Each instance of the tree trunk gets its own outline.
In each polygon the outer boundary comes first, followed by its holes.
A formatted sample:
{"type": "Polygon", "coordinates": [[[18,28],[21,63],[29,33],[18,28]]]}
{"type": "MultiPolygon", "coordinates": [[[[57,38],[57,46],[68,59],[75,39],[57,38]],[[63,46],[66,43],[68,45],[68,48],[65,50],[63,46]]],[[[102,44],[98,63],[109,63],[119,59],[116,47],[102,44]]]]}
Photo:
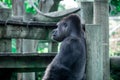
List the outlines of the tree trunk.
{"type": "Polygon", "coordinates": [[[45,12],[49,12],[54,3],[54,1],[52,0],[40,0],[40,5],[39,3],[40,11],[47,13],[45,12]]]}
{"type": "Polygon", "coordinates": [[[54,0],[54,4],[52,6],[50,10],[50,12],[55,11],[59,10],[58,9],[59,3],[61,0],[54,0]]]}

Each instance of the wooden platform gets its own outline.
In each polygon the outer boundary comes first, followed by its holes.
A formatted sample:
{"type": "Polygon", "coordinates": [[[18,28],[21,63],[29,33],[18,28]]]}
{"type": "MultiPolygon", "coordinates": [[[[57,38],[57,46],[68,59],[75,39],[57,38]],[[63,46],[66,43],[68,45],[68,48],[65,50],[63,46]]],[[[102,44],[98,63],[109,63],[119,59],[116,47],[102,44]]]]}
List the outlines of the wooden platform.
{"type": "MultiPolygon", "coordinates": [[[[50,63],[57,53],[40,53],[42,54],[38,53],[17,53],[13,54],[9,53],[0,53],[0,71],[5,69],[8,70],[12,70],[14,72],[39,72],[45,70],[46,66],[50,63]]],[[[111,71],[115,70],[119,70],[120,72],[120,57],[110,57],[110,61],[111,71]]]]}
{"type": "Polygon", "coordinates": [[[56,53],[45,53],[43,54],[31,53],[19,54],[21,53],[14,54],[6,53],[2,54],[1,52],[0,57],[0,70],[7,69],[12,69],[12,71],[17,72],[38,72],[45,69],[46,67],[51,61],[54,57],[56,53]]]}

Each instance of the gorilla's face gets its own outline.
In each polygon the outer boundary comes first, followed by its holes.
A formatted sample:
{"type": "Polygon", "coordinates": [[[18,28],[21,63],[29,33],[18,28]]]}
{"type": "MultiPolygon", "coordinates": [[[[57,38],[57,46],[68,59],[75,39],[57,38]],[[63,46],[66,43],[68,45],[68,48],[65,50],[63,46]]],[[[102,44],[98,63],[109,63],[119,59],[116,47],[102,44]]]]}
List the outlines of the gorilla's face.
{"type": "Polygon", "coordinates": [[[52,39],[59,42],[63,41],[68,35],[68,30],[69,32],[67,22],[61,21],[57,23],[57,28],[52,31],[52,39]]]}

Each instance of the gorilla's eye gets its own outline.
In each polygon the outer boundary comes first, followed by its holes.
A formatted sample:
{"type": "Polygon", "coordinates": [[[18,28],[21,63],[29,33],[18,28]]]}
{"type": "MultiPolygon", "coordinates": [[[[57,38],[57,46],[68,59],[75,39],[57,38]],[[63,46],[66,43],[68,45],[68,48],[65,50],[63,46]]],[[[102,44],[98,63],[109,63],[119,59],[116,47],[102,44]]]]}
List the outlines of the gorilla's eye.
{"type": "Polygon", "coordinates": [[[63,23],[63,26],[66,27],[67,27],[67,23],[63,23]]]}

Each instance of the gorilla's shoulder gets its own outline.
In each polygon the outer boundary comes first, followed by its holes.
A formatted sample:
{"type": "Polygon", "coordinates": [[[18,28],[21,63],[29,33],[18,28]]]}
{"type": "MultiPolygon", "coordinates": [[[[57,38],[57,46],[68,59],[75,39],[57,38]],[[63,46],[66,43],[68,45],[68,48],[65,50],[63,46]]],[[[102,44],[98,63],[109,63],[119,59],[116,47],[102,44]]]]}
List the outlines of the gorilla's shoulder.
{"type": "Polygon", "coordinates": [[[73,37],[69,36],[71,37],[66,38],[66,40],[75,41],[79,41],[80,38],[78,37],[71,36],[73,37]]]}
{"type": "Polygon", "coordinates": [[[66,38],[64,42],[67,43],[71,44],[72,43],[79,43],[80,39],[81,38],[75,37],[70,37],[66,38]]]}

